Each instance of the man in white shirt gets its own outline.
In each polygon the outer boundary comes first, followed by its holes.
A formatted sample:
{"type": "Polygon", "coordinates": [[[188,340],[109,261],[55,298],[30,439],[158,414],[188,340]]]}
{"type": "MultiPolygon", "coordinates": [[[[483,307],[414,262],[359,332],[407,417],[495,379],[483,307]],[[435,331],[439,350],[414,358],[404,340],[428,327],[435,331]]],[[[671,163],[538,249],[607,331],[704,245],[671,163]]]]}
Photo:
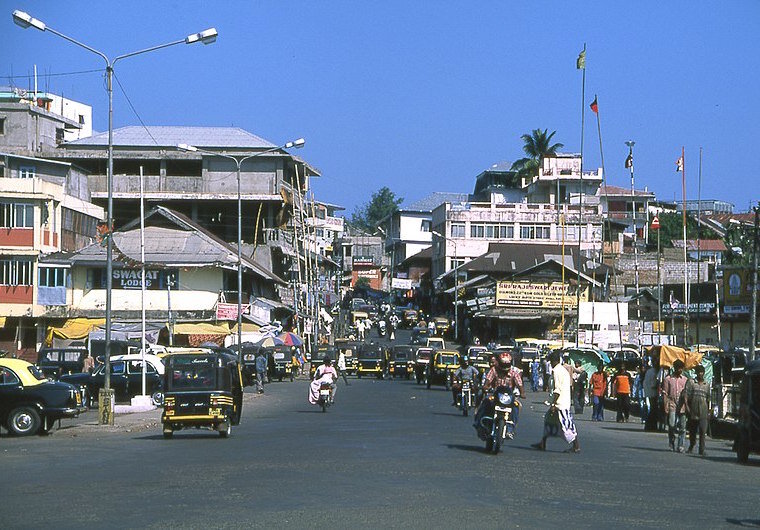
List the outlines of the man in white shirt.
{"type": "Polygon", "coordinates": [[[579,452],[580,448],[572,411],[572,379],[568,370],[559,368],[561,360],[559,353],[555,351],[548,356],[552,367],[553,389],[552,400],[550,408],[545,417],[544,434],[540,442],[532,445],[535,449],[546,450],[546,441],[549,436],[557,436],[562,435],[566,441],[571,447],[566,451],[575,453],[579,452]]]}

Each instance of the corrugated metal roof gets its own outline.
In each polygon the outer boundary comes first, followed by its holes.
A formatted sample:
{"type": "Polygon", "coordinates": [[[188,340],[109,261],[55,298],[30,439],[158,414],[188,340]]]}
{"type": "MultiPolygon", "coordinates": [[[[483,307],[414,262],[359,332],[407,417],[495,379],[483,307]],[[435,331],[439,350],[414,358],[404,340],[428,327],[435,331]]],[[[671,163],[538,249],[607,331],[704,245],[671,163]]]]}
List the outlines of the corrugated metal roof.
{"type": "MultiPolygon", "coordinates": [[[[201,127],[179,126],[128,126],[113,130],[113,142],[115,146],[132,147],[175,147],[181,143],[206,148],[220,147],[229,148],[259,148],[264,149],[273,148],[277,146],[262,138],[237,127],[201,127]]],[[[62,146],[108,146],[108,132],[62,144],[62,146]]]]}

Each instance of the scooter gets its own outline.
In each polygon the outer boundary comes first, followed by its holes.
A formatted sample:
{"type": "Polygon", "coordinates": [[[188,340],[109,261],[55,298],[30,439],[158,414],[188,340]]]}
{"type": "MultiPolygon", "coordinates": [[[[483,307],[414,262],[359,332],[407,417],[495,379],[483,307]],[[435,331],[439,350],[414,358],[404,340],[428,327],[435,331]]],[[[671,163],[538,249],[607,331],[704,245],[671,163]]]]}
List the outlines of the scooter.
{"type": "Polygon", "coordinates": [[[508,431],[508,425],[515,425],[512,419],[513,415],[513,407],[517,406],[516,399],[519,395],[519,389],[512,392],[506,387],[498,387],[493,393],[485,398],[492,402],[493,406],[493,416],[483,416],[480,421],[481,425],[488,434],[486,436],[486,451],[496,454],[501,450],[504,440],[513,436],[508,431]]]}
{"type": "Polygon", "coordinates": [[[319,395],[318,404],[321,408],[322,412],[326,412],[327,408],[332,404],[332,391],[330,383],[321,383],[319,391],[319,395]]]}

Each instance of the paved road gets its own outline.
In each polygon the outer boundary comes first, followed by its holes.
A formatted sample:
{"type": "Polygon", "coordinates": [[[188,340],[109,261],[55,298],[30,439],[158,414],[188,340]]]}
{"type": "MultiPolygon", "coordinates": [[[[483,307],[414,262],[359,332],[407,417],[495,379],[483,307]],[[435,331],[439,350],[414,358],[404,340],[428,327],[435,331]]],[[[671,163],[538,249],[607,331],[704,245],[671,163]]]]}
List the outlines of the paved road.
{"type": "Polygon", "coordinates": [[[747,466],[737,466],[725,442],[711,442],[705,459],[667,452],[665,435],[641,432],[640,424],[594,424],[582,418],[578,423],[583,452],[576,455],[562,453],[564,442],[552,439],[545,454],[529,448],[540,436],[544,394],[528,395],[517,438],[498,456],[484,454],[469,420],[450,407],[450,395],[441,388],[428,390],[412,382],[350,379],[351,386],[339,386],[336,405],[324,415],[306,402],[307,382],[269,384],[265,395],[244,411],[244,420],[228,440],[208,431],[183,431],[164,441],[159,429],[136,433],[84,433],[80,435],[0,439],[0,502],[3,528],[53,526],[59,528],[120,526],[165,528],[238,527],[446,527],[626,527],[730,527],[736,522],[760,524],[757,484],[760,477],[760,459],[747,466]]]}

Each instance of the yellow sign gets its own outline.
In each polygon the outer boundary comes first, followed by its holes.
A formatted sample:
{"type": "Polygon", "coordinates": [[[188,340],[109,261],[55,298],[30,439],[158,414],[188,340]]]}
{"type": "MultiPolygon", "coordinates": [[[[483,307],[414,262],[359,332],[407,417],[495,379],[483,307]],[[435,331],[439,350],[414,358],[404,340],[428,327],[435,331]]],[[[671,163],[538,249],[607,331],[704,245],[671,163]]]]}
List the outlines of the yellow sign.
{"type": "MultiPolygon", "coordinates": [[[[577,305],[576,295],[569,284],[563,284],[559,282],[546,283],[526,282],[501,281],[497,283],[496,296],[496,307],[529,308],[560,309],[563,307],[563,297],[565,309],[574,309],[577,305]]],[[[587,301],[587,293],[581,292],[581,301],[587,301]]]]}

